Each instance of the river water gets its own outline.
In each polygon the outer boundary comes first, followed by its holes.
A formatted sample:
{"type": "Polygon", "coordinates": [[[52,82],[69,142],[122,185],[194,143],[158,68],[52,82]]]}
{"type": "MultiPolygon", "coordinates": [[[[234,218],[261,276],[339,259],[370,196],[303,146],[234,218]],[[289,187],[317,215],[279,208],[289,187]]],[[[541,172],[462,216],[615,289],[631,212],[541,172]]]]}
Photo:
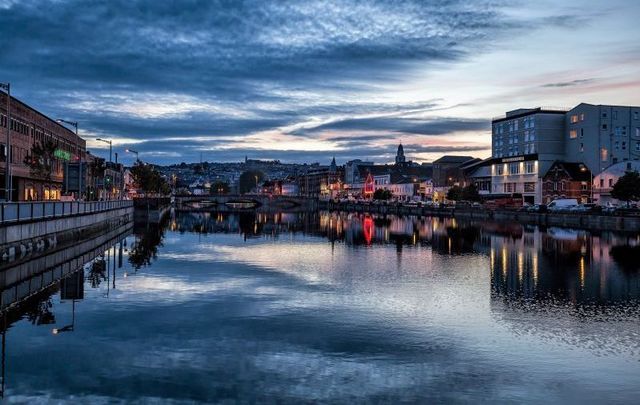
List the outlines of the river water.
{"type": "Polygon", "coordinates": [[[38,277],[3,287],[3,401],[93,403],[146,402],[170,403],[213,402],[350,402],[421,402],[636,403],[640,395],[640,235],[525,226],[515,223],[475,222],[450,219],[327,213],[279,214],[182,212],[159,225],[141,224],[95,248],[98,254],[82,256],[80,272],[38,277]],[[28,298],[10,306],[5,304],[26,288],[32,288],[28,298]]]}

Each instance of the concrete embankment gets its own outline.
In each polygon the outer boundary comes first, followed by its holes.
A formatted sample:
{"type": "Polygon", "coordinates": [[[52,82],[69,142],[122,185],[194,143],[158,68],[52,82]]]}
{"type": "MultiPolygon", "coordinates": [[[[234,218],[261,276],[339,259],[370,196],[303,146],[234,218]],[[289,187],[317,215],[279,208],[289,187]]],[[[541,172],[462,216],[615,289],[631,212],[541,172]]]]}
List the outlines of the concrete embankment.
{"type": "Polygon", "coordinates": [[[534,224],[544,226],[552,226],[601,230],[606,230],[640,232],[640,216],[626,216],[606,215],[591,213],[534,213],[512,210],[490,210],[479,208],[445,208],[415,207],[399,205],[339,203],[325,202],[320,207],[329,210],[378,214],[412,215],[421,216],[439,216],[524,223],[522,224],[534,224]]]}
{"type": "Polygon", "coordinates": [[[100,233],[107,232],[133,221],[133,204],[129,201],[109,201],[96,203],[17,203],[21,204],[32,204],[37,212],[31,207],[31,215],[23,215],[15,217],[5,216],[0,225],[0,266],[10,265],[46,254],[73,243],[78,243],[100,233]],[[38,211],[41,207],[37,204],[42,204],[45,209],[38,211]],[[52,207],[50,216],[46,211],[52,207]],[[63,208],[58,210],[59,205],[63,208]],[[51,206],[45,204],[55,204],[51,206]]]}
{"type": "Polygon", "coordinates": [[[133,228],[133,224],[129,222],[118,227],[95,235],[91,237],[30,260],[3,268],[0,272],[0,310],[3,310],[55,284],[65,277],[81,268],[86,263],[100,255],[111,246],[130,234],[133,228]]]}

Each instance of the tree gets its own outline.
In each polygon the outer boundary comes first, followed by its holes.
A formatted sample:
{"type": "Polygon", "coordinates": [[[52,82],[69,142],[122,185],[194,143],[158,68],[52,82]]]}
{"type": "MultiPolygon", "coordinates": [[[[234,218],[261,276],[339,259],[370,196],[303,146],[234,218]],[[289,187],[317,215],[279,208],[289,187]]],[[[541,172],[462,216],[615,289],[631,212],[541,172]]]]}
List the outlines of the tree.
{"type": "Polygon", "coordinates": [[[256,187],[258,183],[264,179],[265,175],[261,171],[255,170],[247,170],[240,175],[239,182],[239,193],[243,194],[250,191],[256,187]]]}
{"type": "Polygon", "coordinates": [[[392,198],[393,194],[390,190],[380,188],[374,191],[373,198],[375,200],[381,200],[385,201],[388,200],[392,198]]]}
{"type": "Polygon", "coordinates": [[[446,196],[447,200],[456,201],[460,201],[463,197],[463,188],[457,185],[453,185],[447,192],[446,196]]]}
{"type": "Polygon", "coordinates": [[[170,187],[168,183],[152,165],[148,165],[138,160],[131,169],[131,173],[136,184],[145,194],[161,194],[166,195],[170,193],[170,187]]]}
{"type": "Polygon", "coordinates": [[[52,182],[53,164],[56,158],[55,156],[56,144],[48,139],[32,146],[31,153],[24,157],[24,164],[29,167],[31,176],[41,179],[48,183],[52,182]]]}
{"type": "Polygon", "coordinates": [[[468,201],[480,201],[480,196],[476,185],[474,184],[469,184],[471,185],[465,187],[462,192],[462,199],[468,201]]]}
{"type": "Polygon", "coordinates": [[[635,202],[640,201],[640,174],[636,171],[628,171],[621,177],[618,180],[614,185],[611,191],[611,196],[616,199],[621,201],[625,201],[628,205],[631,200],[635,202]]]}

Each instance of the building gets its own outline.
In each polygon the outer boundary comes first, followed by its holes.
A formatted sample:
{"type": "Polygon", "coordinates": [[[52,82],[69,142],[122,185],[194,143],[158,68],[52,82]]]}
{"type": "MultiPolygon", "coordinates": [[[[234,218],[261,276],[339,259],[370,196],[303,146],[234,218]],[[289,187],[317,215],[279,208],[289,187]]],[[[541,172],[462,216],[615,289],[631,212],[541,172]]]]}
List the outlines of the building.
{"type": "Polygon", "coordinates": [[[566,131],[565,136],[565,161],[582,162],[595,173],[599,173],[607,168],[620,162],[640,160],[640,107],[601,105],[596,105],[581,103],[566,113],[565,118],[566,131]]]}
{"type": "Polygon", "coordinates": [[[640,172],[640,161],[628,161],[626,162],[619,162],[610,166],[593,178],[593,198],[595,202],[601,205],[618,205],[619,201],[611,197],[611,190],[621,176],[622,177],[627,171],[636,171],[640,172]]]}
{"type": "Polygon", "coordinates": [[[463,165],[475,160],[477,160],[471,156],[466,156],[446,155],[433,162],[433,173],[432,180],[435,187],[450,187],[454,185],[464,185],[464,174],[461,168],[463,165]]]}
{"type": "Polygon", "coordinates": [[[524,202],[531,203],[540,203],[542,199],[541,176],[546,173],[554,162],[564,160],[564,131],[566,110],[558,109],[547,109],[539,107],[509,111],[504,117],[495,118],[492,122],[492,147],[491,180],[492,194],[522,194],[524,202]]]}
{"type": "Polygon", "coordinates": [[[591,182],[592,176],[591,172],[584,163],[565,162],[557,161],[549,169],[542,179],[542,202],[547,204],[556,199],[573,198],[582,203],[588,203],[591,199],[591,182]]]}
{"type": "Polygon", "coordinates": [[[343,179],[345,175],[344,169],[336,165],[334,157],[329,167],[315,167],[308,170],[297,178],[297,182],[299,194],[304,196],[313,197],[336,197],[342,191],[343,179]]]}
{"type": "MultiPolygon", "coordinates": [[[[640,107],[624,106],[596,105],[582,103],[570,110],[537,108],[520,109],[507,112],[505,116],[492,120],[491,194],[516,193],[522,194],[524,202],[541,203],[549,196],[562,195],[561,190],[545,189],[543,198],[543,178],[557,161],[569,168],[574,166],[583,168],[582,172],[592,173],[598,175],[612,165],[628,161],[640,161],[640,107]]],[[[583,199],[582,190],[573,190],[583,199]]],[[[568,179],[554,183],[567,185],[568,179]]],[[[581,181],[572,184],[583,186],[581,181]]],[[[548,187],[555,181],[549,180],[548,187]]],[[[591,182],[585,186],[591,189],[591,182]]],[[[576,176],[582,178],[582,173],[576,176]]]]}
{"type": "Polygon", "coordinates": [[[86,146],[85,141],[72,131],[38,111],[15,98],[11,96],[10,105],[11,122],[7,124],[7,94],[0,92],[0,166],[1,174],[0,178],[1,198],[6,198],[5,182],[7,154],[10,155],[11,190],[11,200],[16,201],[60,199],[62,193],[64,166],[67,161],[85,160],[86,146]],[[50,181],[34,175],[25,161],[29,157],[33,157],[33,146],[44,143],[52,142],[55,147],[55,151],[50,168],[51,172],[50,181]],[[10,128],[10,138],[11,150],[8,154],[5,133],[8,124],[10,128]]]}

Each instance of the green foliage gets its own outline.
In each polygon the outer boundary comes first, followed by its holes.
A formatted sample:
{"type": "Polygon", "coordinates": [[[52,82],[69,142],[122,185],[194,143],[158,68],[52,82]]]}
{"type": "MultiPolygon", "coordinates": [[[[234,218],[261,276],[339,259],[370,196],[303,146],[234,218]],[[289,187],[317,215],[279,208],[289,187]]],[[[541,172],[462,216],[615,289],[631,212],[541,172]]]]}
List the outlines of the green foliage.
{"type": "Polygon", "coordinates": [[[446,198],[451,201],[462,201],[460,200],[469,201],[480,201],[480,196],[477,188],[474,183],[470,185],[465,187],[464,188],[456,185],[452,187],[448,190],[446,198]]]}
{"type": "Polygon", "coordinates": [[[133,178],[137,186],[146,194],[159,194],[166,195],[170,193],[170,187],[168,183],[152,165],[148,165],[138,160],[132,168],[131,171],[133,178]]]}
{"type": "Polygon", "coordinates": [[[239,182],[239,192],[242,194],[246,193],[252,190],[265,178],[264,174],[260,171],[256,170],[247,170],[240,175],[239,182]]]}
{"type": "Polygon", "coordinates": [[[462,199],[464,191],[463,188],[457,185],[453,185],[447,192],[446,199],[452,201],[458,201],[462,199]]]}
{"type": "Polygon", "coordinates": [[[386,189],[376,189],[373,195],[373,199],[376,200],[381,200],[385,201],[391,199],[393,195],[393,194],[390,190],[386,189]]]}
{"type": "Polygon", "coordinates": [[[632,201],[640,201],[640,174],[636,171],[630,171],[625,173],[614,185],[611,191],[611,196],[616,199],[627,202],[632,201]]]}
{"type": "Polygon", "coordinates": [[[56,144],[49,140],[34,144],[31,150],[31,153],[24,158],[24,164],[29,167],[31,176],[44,180],[49,183],[52,179],[53,167],[54,160],[56,159],[54,154],[56,149],[56,144]]]}
{"type": "Polygon", "coordinates": [[[463,191],[462,196],[463,200],[475,202],[480,201],[480,196],[476,185],[474,184],[470,184],[470,185],[464,188],[463,191]]]}

